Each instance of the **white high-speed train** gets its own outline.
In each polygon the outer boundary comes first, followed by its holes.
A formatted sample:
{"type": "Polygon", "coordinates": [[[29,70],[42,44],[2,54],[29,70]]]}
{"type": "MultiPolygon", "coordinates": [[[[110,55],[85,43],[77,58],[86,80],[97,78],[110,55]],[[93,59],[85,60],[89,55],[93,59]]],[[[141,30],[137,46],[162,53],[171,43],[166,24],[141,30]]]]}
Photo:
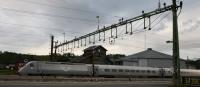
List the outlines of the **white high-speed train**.
{"type": "MultiPolygon", "coordinates": [[[[128,66],[110,65],[95,65],[94,70],[93,69],[91,64],[76,64],[60,62],[56,62],[38,61],[31,61],[29,62],[21,68],[18,71],[20,75],[57,75],[76,76],[90,76],[92,75],[93,71],[95,75],[95,76],[114,77],[171,77],[173,73],[173,70],[169,68],[160,68],[146,67],[128,66]]],[[[200,75],[200,70],[188,69],[181,69],[181,76],[188,77],[194,77],[192,76],[199,77],[200,75]]]]}

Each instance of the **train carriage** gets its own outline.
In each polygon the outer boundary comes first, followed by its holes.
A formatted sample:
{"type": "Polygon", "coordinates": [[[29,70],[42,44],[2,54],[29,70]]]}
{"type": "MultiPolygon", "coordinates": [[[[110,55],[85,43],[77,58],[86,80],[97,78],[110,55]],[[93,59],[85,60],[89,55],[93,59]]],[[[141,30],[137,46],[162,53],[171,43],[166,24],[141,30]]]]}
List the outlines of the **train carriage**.
{"type": "MultiPolygon", "coordinates": [[[[55,62],[37,61],[31,61],[26,64],[26,65],[19,69],[19,74],[24,75],[58,75],[77,76],[91,76],[93,72],[93,69],[91,64],[78,64],[62,62],[55,62]]],[[[94,70],[94,72],[95,76],[112,77],[171,77],[173,74],[173,70],[170,68],[161,68],[147,67],[129,66],[110,65],[95,65],[94,70]]],[[[188,69],[181,69],[181,76],[186,77],[199,77],[200,75],[200,70],[188,69]]]]}

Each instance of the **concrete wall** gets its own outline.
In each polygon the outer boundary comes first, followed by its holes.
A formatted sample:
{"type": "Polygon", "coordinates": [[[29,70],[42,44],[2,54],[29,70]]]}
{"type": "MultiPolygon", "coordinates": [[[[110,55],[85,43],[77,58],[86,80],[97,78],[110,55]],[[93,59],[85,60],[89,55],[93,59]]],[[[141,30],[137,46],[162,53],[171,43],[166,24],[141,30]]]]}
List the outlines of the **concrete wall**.
{"type": "Polygon", "coordinates": [[[146,59],[139,59],[138,63],[139,61],[139,66],[145,66],[143,67],[148,66],[148,60],[146,59]]]}
{"type": "Polygon", "coordinates": [[[163,68],[164,67],[165,68],[169,68],[173,67],[172,64],[172,60],[166,59],[148,59],[148,66],[152,67],[156,67],[163,68]]]}
{"type": "MultiPolygon", "coordinates": [[[[172,68],[173,67],[172,60],[170,59],[139,59],[136,61],[137,60],[131,61],[129,61],[125,60],[127,61],[122,61],[123,63],[121,64],[128,66],[138,66],[151,67],[166,68],[172,68]]],[[[186,62],[185,61],[181,61],[181,68],[186,68],[186,62]]]]}
{"type": "Polygon", "coordinates": [[[187,68],[186,63],[186,61],[181,61],[180,64],[180,68],[185,69],[187,68]]]}
{"type": "Polygon", "coordinates": [[[134,61],[129,62],[131,61],[123,61],[123,65],[128,66],[139,66],[138,62],[134,61]]]}

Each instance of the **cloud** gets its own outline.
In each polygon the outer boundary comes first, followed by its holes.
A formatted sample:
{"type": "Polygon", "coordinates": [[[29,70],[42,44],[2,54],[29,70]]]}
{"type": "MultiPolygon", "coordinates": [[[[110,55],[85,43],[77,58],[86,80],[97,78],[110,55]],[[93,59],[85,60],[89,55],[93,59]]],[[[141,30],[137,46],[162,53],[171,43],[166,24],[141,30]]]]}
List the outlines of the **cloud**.
{"type": "Polygon", "coordinates": [[[180,33],[182,34],[186,33],[190,33],[190,32],[194,31],[200,27],[200,20],[199,19],[191,20],[190,18],[190,20],[183,22],[182,25],[183,29],[181,29],[180,33]]]}
{"type": "MultiPolygon", "coordinates": [[[[55,35],[55,40],[60,40],[58,41],[63,42],[63,32],[67,33],[66,34],[66,39],[69,40],[74,39],[75,36],[80,36],[91,32],[97,29],[97,21],[96,16],[100,16],[100,27],[109,25],[113,23],[117,23],[120,17],[124,17],[124,19],[128,19],[142,14],[141,11],[143,10],[146,12],[152,11],[158,7],[158,0],[94,0],[47,0],[49,1],[43,0],[36,1],[34,0],[8,0],[4,1],[1,1],[0,6],[1,10],[0,15],[0,44],[1,50],[8,50],[17,52],[39,54],[49,54],[50,40],[49,34],[55,35]],[[25,11],[34,12],[40,14],[28,14],[26,13],[2,9],[3,8],[16,9],[21,11],[25,11]],[[46,14],[52,16],[46,16],[41,14],[46,14]]],[[[199,34],[199,23],[200,23],[198,15],[199,10],[198,6],[199,0],[195,0],[192,2],[188,0],[184,0],[184,7],[180,16],[179,15],[179,20],[184,22],[182,24],[180,21],[180,46],[181,52],[184,52],[185,54],[181,53],[182,58],[187,55],[196,55],[192,57],[200,56],[194,51],[199,50],[198,42],[199,34]],[[190,52],[186,51],[188,48],[190,52]]],[[[170,53],[171,51],[171,45],[165,43],[166,40],[172,40],[172,17],[170,12],[169,15],[160,22],[156,23],[163,18],[165,14],[160,17],[157,22],[155,22],[156,27],[146,33],[146,48],[150,47],[156,50],[163,52],[170,53]]],[[[108,44],[99,42],[98,44],[100,44],[104,46],[108,49],[108,53],[120,53],[129,55],[137,52],[145,50],[145,32],[131,35],[125,35],[116,39],[116,43],[113,45],[108,44]]],[[[82,51],[85,47],[74,49],[74,53],[81,55],[82,51]]],[[[168,0],[161,0],[162,3],[165,2],[169,5],[172,2],[168,0]]],[[[124,32],[125,27],[122,25],[120,32],[124,32]]],[[[152,20],[159,16],[152,17],[152,20]]],[[[138,29],[142,28],[144,26],[140,26],[138,29]]],[[[110,33],[108,30],[108,37],[110,33]]],[[[141,21],[138,25],[142,23],[141,21]]],[[[134,29],[136,28],[134,25],[134,29]]],[[[129,28],[130,31],[130,25],[129,28]]]]}

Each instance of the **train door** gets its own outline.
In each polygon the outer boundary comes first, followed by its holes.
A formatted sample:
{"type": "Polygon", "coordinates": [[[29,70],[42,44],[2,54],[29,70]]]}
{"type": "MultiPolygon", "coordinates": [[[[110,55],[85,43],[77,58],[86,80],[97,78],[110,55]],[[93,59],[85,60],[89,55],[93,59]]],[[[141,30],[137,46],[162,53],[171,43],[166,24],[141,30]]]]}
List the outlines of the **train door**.
{"type": "Polygon", "coordinates": [[[164,78],[165,74],[165,70],[162,68],[160,68],[159,71],[159,76],[162,78],[164,78]]]}
{"type": "Polygon", "coordinates": [[[93,76],[98,76],[99,72],[98,74],[99,70],[98,72],[99,67],[98,66],[94,66],[94,69],[92,66],[88,66],[88,70],[89,72],[88,73],[90,76],[95,75],[93,76]]]}
{"type": "Polygon", "coordinates": [[[36,72],[39,73],[40,73],[39,69],[40,71],[39,66],[38,62],[37,61],[36,64],[36,72]]]}
{"type": "Polygon", "coordinates": [[[98,72],[99,69],[98,66],[95,66],[94,69],[94,75],[97,76],[98,76],[99,72],[98,74],[99,70],[98,72]]]}

